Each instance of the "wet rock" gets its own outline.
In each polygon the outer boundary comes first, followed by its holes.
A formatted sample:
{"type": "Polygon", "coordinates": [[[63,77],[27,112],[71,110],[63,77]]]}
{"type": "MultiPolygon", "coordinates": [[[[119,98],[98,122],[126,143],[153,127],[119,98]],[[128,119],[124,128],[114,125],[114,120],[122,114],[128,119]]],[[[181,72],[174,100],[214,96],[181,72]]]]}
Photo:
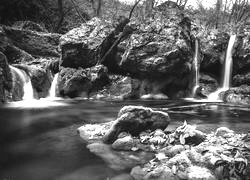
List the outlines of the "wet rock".
{"type": "Polygon", "coordinates": [[[103,139],[105,143],[113,143],[117,138],[120,133],[124,131],[129,133],[134,136],[139,136],[140,132],[144,131],[148,129],[152,130],[161,129],[165,129],[168,125],[170,121],[170,119],[167,113],[159,111],[155,111],[149,108],[147,108],[140,106],[126,106],[122,108],[118,114],[118,117],[114,123],[111,128],[105,135],[103,139]]]}
{"type": "Polygon", "coordinates": [[[112,120],[111,122],[96,124],[87,124],[82,126],[77,129],[79,130],[77,130],[80,135],[82,139],[88,142],[93,142],[100,141],[102,138],[108,131],[111,127],[114,122],[112,120]]]}
{"type": "Polygon", "coordinates": [[[29,66],[30,71],[30,75],[31,81],[33,87],[37,93],[37,97],[39,98],[43,98],[47,97],[49,90],[51,86],[51,81],[50,77],[51,75],[47,68],[46,69],[38,66],[36,65],[31,65],[33,66],[29,66]]]}
{"type": "Polygon", "coordinates": [[[8,65],[7,59],[5,55],[0,51],[0,103],[6,102],[7,98],[6,95],[6,91],[10,91],[12,86],[12,80],[11,76],[12,77],[10,69],[8,65]]]}
{"type": "Polygon", "coordinates": [[[59,39],[61,36],[60,34],[50,33],[45,33],[26,30],[22,30],[11,27],[5,26],[1,26],[0,35],[1,44],[0,46],[4,47],[5,45],[2,44],[8,44],[12,46],[14,45],[15,46],[25,51],[31,55],[34,56],[50,56],[59,57],[59,51],[58,49],[59,39]]]}
{"type": "Polygon", "coordinates": [[[48,30],[46,28],[39,24],[31,21],[17,21],[11,26],[14,28],[16,28],[22,30],[28,30],[32,31],[43,32],[48,33],[48,30]]]}
{"type": "Polygon", "coordinates": [[[175,145],[173,146],[169,146],[162,149],[161,151],[168,156],[172,157],[180,153],[185,150],[186,150],[185,146],[183,145],[175,145]]]}
{"type": "Polygon", "coordinates": [[[246,104],[246,105],[250,104],[250,86],[245,85],[241,85],[243,86],[231,88],[223,94],[223,101],[236,104],[246,104]]]}
{"type": "Polygon", "coordinates": [[[130,136],[124,136],[126,137],[119,138],[112,144],[112,148],[118,150],[131,150],[136,144],[136,143],[132,137],[130,136]]]}
{"type": "Polygon", "coordinates": [[[131,78],[126,76],[118,75],[109,75],[110,83],[101,90],[97,92],[97,94],[91,96],[91,98],[96,99],[115,99],[122,100],[126,96],[132,91],[131,78]]]}
{"type": "Polygon", "coordinates": [[[187,171],[187,179],[190,180],[216,180],[217,178],[213,175],[211,171],[206,168],[201,167],[197,166],[193,166],[189,167],[186,171],[187,171]]]}
{"type": "Polygon", "coordinates": [[[200,74],[199,84],[200,86],[196,93],[196,96],[201,98],[205,98],[206,97],[211,93],[217,90],[219,86],[219,84],[217,80],[213,77],[207,74],[203,73],[200,74]]]}
{"type": "Polygon", "coordinates": [[[238,74],[233,77],[233,86],[237,86],[246,85],[250,86],[250,72],[248,72],[244,74],[238,74]]]}
{"type": "Polygon", "coordinates": [[[104,52],[102,52],[104,47],[103,46],[104,41],[114,28],[107,22],[97,18],[94,18],[89,21],[83,24],[79,27],[71,30],[60,38],[60,45],[62,52],[61,66],[65,67],[76,68],[81,67],[86,68],[94,66],[100,59],[104,52]]]}
{"type": "Polygon", "coordinates": [[[58,87],[60,95],[64,97],[65,96],[72,97],[70,98],[77,97],[89,97],[89,96],[91,92],[95,92],[102,88],[109,83],[109,80],[107,72],[107,68],[102,65],[98,65],[90,68],[84,69],[80,68],[76,69],[70,68],[62,68],[60,71],[58,81],[58,87]]]}
{"type": "Polygon", "coordinates": [[[173,134],[174,138],[182,144],[190,144],[197,145],[204,141],[206,136],[205,135],[205,134],[198,130],[197,130],[195,126],[189,125],[185,121],[183,125],[177,128],[173,134]]]}
{"type": "Polygon", "coordinates": [[[224,137],[230,135],[228,134],[232,134],[235,132],[231,130],[226,127],[221,127],[217,129],[215,133],[216,136],[220,136],[224,137]]]}

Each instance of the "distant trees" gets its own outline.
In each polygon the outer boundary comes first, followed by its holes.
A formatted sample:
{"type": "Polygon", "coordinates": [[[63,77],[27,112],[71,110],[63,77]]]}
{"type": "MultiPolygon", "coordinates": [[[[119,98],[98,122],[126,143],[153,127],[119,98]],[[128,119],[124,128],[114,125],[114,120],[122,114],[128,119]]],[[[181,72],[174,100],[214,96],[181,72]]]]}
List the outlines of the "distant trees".
{"type": "Polygon", "coordinates": [[[198,6],[197,10],[193,10],[191,11],[195,11],[194,19],[207,28],[217,28],[215,29],[222,28],[235,27],[240,28],[248,22],[250,21],[250,5],[248,0],[217,0],[214,6],[215,7],[207,8],[203,5],[202,0],[197,0],[197,4],[198,6]]]}

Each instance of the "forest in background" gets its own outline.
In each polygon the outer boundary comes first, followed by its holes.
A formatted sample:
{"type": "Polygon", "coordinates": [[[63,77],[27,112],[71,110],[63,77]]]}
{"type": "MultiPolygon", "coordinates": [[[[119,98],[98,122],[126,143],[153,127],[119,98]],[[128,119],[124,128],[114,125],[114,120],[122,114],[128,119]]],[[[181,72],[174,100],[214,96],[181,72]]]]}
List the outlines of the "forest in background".
{"type": "MultiPolygon", "coordinates": [[[[64,33],[73,28],[78,26],[82,23],[89,20],[93,17],[98,17],[110,21],[115,22],[122,16],[128,17],[133,5],[126,4],[116,0],[11,0],[13,1],[5,0],[1,0],[0,5],[0,24],[11,25],[17,21],[27,21],[27,20],[36,22],[46,27],[51,32],[64,33]]],[[[250,25],[250,6],[248,0],[217,0],[215,4],[209,8],[204,7],[203,0],[197,0],[196,9],[192,6],[187,6],[188,0],[177,0],[173,1],[167,1],[170,6],[176,6],[187,14],[197,26],[205,29],[225,29],[236,28],[239,30],[246,25],[250,25]]],[[[133,18],[143,21],[144,19],[152,16],[152,12],[159,3],[157,0],[140,0],[140,3],[136,7],[133,14],[133,18]]]]}

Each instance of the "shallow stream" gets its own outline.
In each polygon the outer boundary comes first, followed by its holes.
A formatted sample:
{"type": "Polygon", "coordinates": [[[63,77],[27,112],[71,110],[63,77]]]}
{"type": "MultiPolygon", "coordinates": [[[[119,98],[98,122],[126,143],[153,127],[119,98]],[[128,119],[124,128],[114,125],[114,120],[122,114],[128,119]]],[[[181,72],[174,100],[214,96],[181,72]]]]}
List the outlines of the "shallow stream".
{"type": "Polygon", "coordinates": [[[103,160],[90,152],[86,147],[86,143],[81,139],[77,133],[76,129],[85,123],[95,123],[111,121],[115,119],[120,108],[126,105],[142,105],[169,112],[172,121],[168,128],[170,130],[180,125],[185,119],[190,124],[196,124],[198,129],[207,132],[213,131],[218,127],[225,126],[237,132],[245,133],[250,131],[250,107],[242,106],[235,106],[218,103],[190,102],[182,100],[176,101],[127,101],[123,102],[115,101],[105,101],[69,100],[62,100],[41,100],[12,103],[0,107],[0,179],[12,180],[43,180],[47,179],[74,180],[84,179],[89,180],[103,180],[108,179],[118,174],[123,173],[110,169],[103,160]]]}

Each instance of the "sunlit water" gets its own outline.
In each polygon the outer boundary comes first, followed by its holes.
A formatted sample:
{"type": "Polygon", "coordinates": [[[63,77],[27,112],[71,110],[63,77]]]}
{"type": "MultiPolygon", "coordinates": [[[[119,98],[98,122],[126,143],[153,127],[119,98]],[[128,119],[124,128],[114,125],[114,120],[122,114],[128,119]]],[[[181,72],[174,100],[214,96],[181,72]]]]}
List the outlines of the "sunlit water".
{"type": "Polygon", "coordinates": [[[184,120],[191,124],[196,124],[199,129],[206,132],[210,132],[218,127],[223,126],[229,127],[237,132],[248,132],[250,125],[250,112],[249,107],[241,106],[231,106],[220,103],[198,103],[183,101],[144,101],[106,102],[101,101],[69,100],[63,100],[51,101],[61,105],[47,106],[39,106],[39,100],[36,107],[15,107],[8,105],[0,107],[0,152],[1,156],[0,161],[0,179],[43,180],[49,179],[72,180],[86,179],[87,180],[105,180],[121,173],[110,168],[102,159],[91,153],[86,147],[86,143],[78,136],[76,129],[86,123],[97,123],[110,121],[115,119],[120,108],[128,104],[143,105],[169,112],[169,114],[172,120],[168,128],[173,129],[183,123],[184,120]]]}

